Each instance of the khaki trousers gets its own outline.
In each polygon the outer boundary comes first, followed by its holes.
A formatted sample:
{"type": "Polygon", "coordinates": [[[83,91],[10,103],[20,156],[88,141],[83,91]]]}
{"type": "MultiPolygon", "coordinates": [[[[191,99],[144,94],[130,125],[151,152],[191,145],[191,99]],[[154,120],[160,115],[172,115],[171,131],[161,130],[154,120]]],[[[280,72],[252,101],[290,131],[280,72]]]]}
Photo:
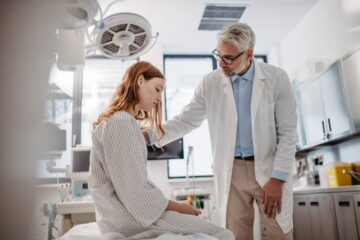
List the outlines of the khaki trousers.
{"type": "Polygon", "coordinates": [[[262,203],[262,189],[255,178],[254,162],[234,159],[230,191],[227,210],[226,222],[226,227],[233,232],[237,240],[253,240],[254,209],[254,200],[255,200],[259,209],[261,222],[261,239],[266,240],[293,240],[293,230],[288,233],[283,233],[279,225],[275,219],[269,219],[263,210],[264,207],[262,203]]]}

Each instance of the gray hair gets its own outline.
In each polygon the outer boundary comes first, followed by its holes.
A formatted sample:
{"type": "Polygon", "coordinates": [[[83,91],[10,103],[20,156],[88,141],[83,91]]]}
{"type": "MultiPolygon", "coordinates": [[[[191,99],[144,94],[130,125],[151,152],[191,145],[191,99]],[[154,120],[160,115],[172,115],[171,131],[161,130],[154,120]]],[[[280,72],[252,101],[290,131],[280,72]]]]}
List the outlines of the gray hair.
{"type": "Polygon", "coordinates": [[[217,35],[218,41],[224,42],[228,42],[232,43],[238,48],[239,52],[252,48],[253,50],[255,43],[255,36],[254,32],[249,25],[248,25],[244,23],[233,23],[223,27],[217,35]]]}

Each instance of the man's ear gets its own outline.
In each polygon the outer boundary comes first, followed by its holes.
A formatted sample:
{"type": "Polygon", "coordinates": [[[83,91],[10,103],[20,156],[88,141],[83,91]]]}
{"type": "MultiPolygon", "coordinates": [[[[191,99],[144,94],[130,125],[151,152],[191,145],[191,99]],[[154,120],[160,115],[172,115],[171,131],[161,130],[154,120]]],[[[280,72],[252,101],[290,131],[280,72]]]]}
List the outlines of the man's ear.
{"type": "Polygon", "coordinates": [[[252,59],[253,57],[254,52],[252,48],[251,47],[248,51],[247,55],[247,59],[252,59]]]}

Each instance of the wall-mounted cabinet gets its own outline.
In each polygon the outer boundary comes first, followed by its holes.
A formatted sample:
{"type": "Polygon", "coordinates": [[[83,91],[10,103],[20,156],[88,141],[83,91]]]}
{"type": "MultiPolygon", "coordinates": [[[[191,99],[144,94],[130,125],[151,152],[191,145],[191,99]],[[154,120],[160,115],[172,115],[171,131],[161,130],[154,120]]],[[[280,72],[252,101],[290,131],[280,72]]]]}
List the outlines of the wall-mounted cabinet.
{"type": "Polygon", "coordinates": [[[349,103],[349,107],[355,132],[360,132],[360,93],[359,95],[360,89],[360,49],[355,51],[344,56],[342,60],[342,72],[345,84],[345,88],[347,95],[347,99],[349,103]]]}
{"type": "Polygon", "coordinates": [[[360,129],[360,110],[359,106],[360,100],[360,96],[358,93],[360,90],[360,49],[331,64],[327,69],[318,74],[312,79],[302,84],[295,92],[298,108],[299,115],[298,134],[299,138],[298,145],[299,149],[307,148],[352,135],[360,129]]]}

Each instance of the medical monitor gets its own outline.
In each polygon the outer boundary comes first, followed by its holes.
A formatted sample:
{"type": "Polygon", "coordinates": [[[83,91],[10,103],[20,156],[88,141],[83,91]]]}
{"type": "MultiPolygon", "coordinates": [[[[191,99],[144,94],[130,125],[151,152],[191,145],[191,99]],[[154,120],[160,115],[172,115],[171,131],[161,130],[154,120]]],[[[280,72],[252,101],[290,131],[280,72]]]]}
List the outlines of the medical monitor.
{"type": "Polygon", "coordinates": [[[162,147],[162,149],[154,146],[147,146],[148,152],[148,160],[157,160],[176,159],[183,159],[184,157],[183,144],[183,138],[176,140],[162,147]]]}
{"type": "Polygon", "coordinates": [[[45,135],[46,137],[43,142],[43,146],[42,150],[47,152],[58,151],[65,151],[66,149],[66,130],[60,129],[60,127],[55,123],[49,122],[47,122],[43,124],[45,135]]]}
{"type": "Polygon", "coordinates": [[[87,147],[78,147],[72,149],[72,163],[71,170],[72,168],[72,173],[87,173],[89,172],[90,158],[90,154],[91,148],[87,147]]]}

